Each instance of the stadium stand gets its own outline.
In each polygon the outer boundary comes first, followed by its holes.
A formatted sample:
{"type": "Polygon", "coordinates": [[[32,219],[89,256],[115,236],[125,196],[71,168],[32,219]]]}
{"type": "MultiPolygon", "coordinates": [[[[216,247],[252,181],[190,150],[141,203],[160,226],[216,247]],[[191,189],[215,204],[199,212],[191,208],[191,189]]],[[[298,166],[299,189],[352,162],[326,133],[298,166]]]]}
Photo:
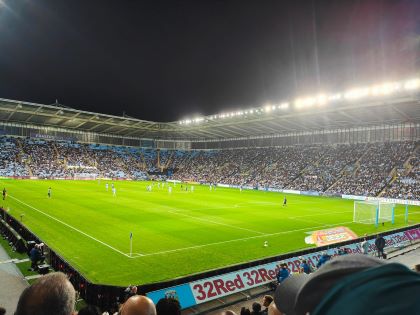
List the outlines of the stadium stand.
{"type": "MultiPolygon", "coordinates": [[[[307,194],[313,192],[333,196],[343,194],[419,200],[420,156],[419,144],[420,124],[419,97],[414,90],[420,89],[420,79],[401,83],[393,96],[386,93],[381,96],[374,94],[360,100],[351,93],[341,99],[319,107],[308,103],[306,108],[292,102],[287,107],[255,108],[248,111],[209,116],[201,119],[161,123],[81,111],[70,108],[0,99],[0,176],[28,178],[92,179],[96,178],[174,180],[241,186],[250,189],[275,189],[298,190],[307,194]]],[[[71,282],[87,302],[96,304],[103,310],[114,311],[122,289],[89,282],[55,252],[51,251],[51,267],[71,275],[71,282]]],[[[17,219],[8,216],[11,224],[28,240],[34,237],[17,219]]],[[[168,288],[179,283],[179,279],[172,279],[152,289],[168,288]]],[[[227,266],[224,270],[211,270],[206,275],[210,276],[229,271],[227,266]]],[[[150,292],[152,285],[139,285],[139,292],[150,292]]],[[[246,262],[247,266],[235,266],[231,269],[257,266],[257,262],[246,262]]],[[[189,282],[205,275],[193,275],[181,281],[189,282]]],[[[241,291],[242,299],[247,295],[241,291]]]]}
{"type": "Polygon", "coordinates": [[[407,142],[298,146],[244,149],[197,151],[138,149],[127,147],[100,145],[22,138],[0,137],[1,157],[0,172],[1,176],[15,176],[19,177],[34,176],[41,178],[93,178],[166,179],[170,177],[175,180],[234,185],[241,185],[256,188],[274,188],[369,196],[379,196],[418,199],[420,190],[418,185],[420,169],[418,143],[407,142]]]}
{"type": "Polygon", "coordinates": [[[336,184],[335,186],[330,188],[329,191],[333,192],[366,196],[378,195],[385,187],[391,179],[391,170],[402,165],[412,153],[414,149],[414,144],[406,143],[386,143],[384,144],[372,144],[366,147],[366,150],[362,157],[354,164],[352,168],[348,170],[336,184]]]}
{"type": "Polygon", "coordinates": [[[420,150],[417,148],[413,157],[408,161],[404,165],[404,167],[397,170],[394,178],[391,182],[390,187],[385,191],[384,195],[385,197],[405,199],[418,199],[418,196],[420,196],[420,150]]]}
{"type": "Polygon", "coordinates": [[[0,172],[1,176],[28,176],[29,174],[25,166],[24,158],[22,157],[21,152],[18,145],[19,142],[14,138],[4,137],[0,137],[0,144],[1,148],[0,153],[1,160],[0,161],[0,172]]]}

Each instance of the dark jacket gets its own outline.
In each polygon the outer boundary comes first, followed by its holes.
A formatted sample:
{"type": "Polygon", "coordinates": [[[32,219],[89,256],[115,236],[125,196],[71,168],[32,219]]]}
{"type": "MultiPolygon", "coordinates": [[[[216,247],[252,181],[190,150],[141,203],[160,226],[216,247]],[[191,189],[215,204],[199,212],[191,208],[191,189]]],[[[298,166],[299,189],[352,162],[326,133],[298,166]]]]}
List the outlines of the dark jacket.
{"type": "Polygon", "coordinates": [[[301,263],[300,265],[300,269],[306,274],[310,274],[312,271],[312,270],[308,263],[301,263]]]}
{"type": "Polygon", "coordinates": [[[321,267],[324,264],[331,259],[331,256],[327,254],[323,254],[320,258],[317,264],[317,268],[321,267]]]}
{"type": "Polygon", "coordinates": [[[384,249],[385,246],[385,242],[386,243],[384,238],[383,237],[379,237],[377,238],[376,238],[375,242],[375,246],[379,249],[384,249]]]}
{"type": "Polygon", "coordinates": [[[277,274],[277,279],[279,283],[280,283],[285,280],[285,279],[289,277],[289,271],[285,268],[280,268],[280,269],[277,274]]]}
{"type": "Polygon", "coordinates": [[[38,248],[35,247],[31,249],[30,254],[30,258],[32,262],[37,262],[41,260],[41,253],[38,248]]]}

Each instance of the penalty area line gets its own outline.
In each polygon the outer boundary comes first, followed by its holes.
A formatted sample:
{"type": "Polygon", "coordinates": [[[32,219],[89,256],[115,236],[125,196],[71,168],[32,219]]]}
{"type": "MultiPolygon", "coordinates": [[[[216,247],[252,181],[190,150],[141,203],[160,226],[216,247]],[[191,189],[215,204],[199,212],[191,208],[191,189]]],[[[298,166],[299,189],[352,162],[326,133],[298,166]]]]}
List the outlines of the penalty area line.
{"type": "Polygon", "coordinates": [[[218,225],[225,226],[236,229],[243,230],[250,232],[257,233],[255,234],[265,235],[265,233],[258,231],[250,229],[244,228],[237,226],[232,225],[224,223],[202,218],[182,213],[176,210],[169,210],[168,212],[173,214],[182,216],[194,219],[194,220],[199,221],[205,222],[218,225]]]}
{"type": "Polygon", "coordinates": [[[92,236],[58,219],[24,202],[10,195],[7,197],[9,197],[26,206],[46,216],[55,221],[60,223],[65,226],[89,238],[113,250],[124,256],[129,258],[133,258],[121,251],[104,242],[99,240],[92,236]]]}
{"type": "Polygon", "coordinates": [[[145,253],[140,256],[132,257],[133,259],[139,258],[158,255],[167,254],[188,250],[202,248],[217,245],[236,242],[271,236],[286,234],[303,231],[309,230],[313,230],[326,227],[337,226],[344,224],[353,223],[351,222],[340,222],[342,223],[329,224],[311,227],[293,230],[284,231],[280,232],[273,233],[269,233],[262,235],[253,236],[242,238],[223,241],[192,246],[177,249],[167,250],[151,253],[145,253]]]}

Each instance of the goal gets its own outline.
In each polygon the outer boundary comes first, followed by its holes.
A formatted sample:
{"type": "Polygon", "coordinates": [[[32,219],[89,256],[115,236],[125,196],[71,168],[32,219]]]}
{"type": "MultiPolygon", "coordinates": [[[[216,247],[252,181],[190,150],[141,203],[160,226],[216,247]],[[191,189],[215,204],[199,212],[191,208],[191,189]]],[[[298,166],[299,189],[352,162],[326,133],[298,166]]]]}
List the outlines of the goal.
{"type": "Polygon", "coordinates": [[[377,225],[384,222],[390,222],[394,225],[395,213],[395,204],[391,203],[387,203],[378,201],[354,201],[354,207],[353,222],[365,224],[373,224],[377,225]]]}

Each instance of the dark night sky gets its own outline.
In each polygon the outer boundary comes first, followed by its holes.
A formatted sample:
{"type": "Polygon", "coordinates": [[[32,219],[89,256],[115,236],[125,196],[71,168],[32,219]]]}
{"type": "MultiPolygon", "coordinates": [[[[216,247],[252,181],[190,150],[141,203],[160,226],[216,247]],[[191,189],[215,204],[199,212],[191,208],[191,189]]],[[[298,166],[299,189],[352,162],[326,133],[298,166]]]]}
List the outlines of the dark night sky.
{"type": "Polygon", "coordinates": [[[354,85],[406,78],[420,73],[420,0],[344,0],[268,1],[262,0],[244,1],[196,0],[188,1],[80,0],[0,0],[0,97],[49,104],[57,99],[60,103],[73,108],[122,116],[123,111],[136,118],[159,121],[173,121],[198,114],[205,115],[287,100],[321,91],[338,91],[354,85]]]}

